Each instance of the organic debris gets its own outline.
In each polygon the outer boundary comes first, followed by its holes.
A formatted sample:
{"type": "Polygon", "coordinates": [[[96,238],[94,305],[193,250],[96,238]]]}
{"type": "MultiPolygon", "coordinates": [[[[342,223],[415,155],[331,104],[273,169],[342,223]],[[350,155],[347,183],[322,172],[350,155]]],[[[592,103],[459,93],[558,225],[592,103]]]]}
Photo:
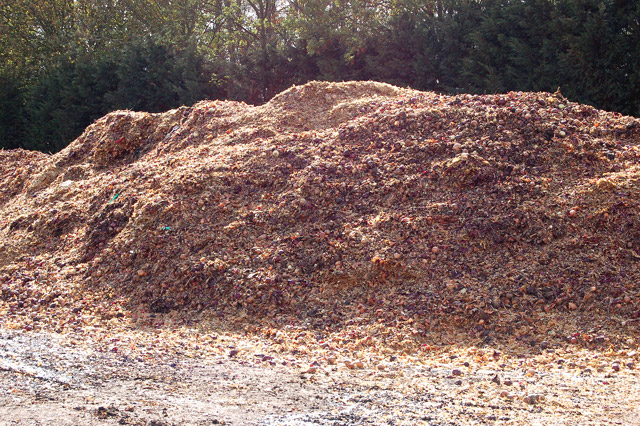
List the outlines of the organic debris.
{"type": "Polygon", "coordinates": [[[97,120],[72,144],[56,155],[11,151],[0,151],[0,319],[7,327],[64,330],[88,325],[151,321],[158,316],[187,322],[198,314],[256,326],[293,326],[328,331],[351,326],[347,339],[357,345],[384,344],[406,349],[419,347],[431,330],[448,330],[486,341],[508,335],[533,344],[549,335],[597,345],[600,331],[612,327],[633,332],[640,314],[640,120],[570,102],[558,94],[514,92],[502,95],[446,96],[370,82],[330,83],[314,82],[285,91],[260,108],[236,102],[206,101],[160,114],[118,111],[97,120]]]}

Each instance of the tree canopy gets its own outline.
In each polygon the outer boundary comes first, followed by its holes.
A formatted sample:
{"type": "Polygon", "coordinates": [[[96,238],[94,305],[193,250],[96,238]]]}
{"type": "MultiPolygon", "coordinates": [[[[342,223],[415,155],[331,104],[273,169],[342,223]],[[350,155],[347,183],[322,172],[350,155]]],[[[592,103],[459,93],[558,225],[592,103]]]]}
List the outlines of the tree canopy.
{"type": "Polygon", "coordinates": [[[23,148],[54,152],[63,148],[91,122],[113,109],[160,111],[206,98],[224,98],[260,104],[288,86],[312,80],[377,80],[418,89],[452,93],[488,93],[510,91],[555,91],[558,86],[569,99],[640,117],[640,2],[619,0],[180,0],[0,0],[0,148],[23,148]]]}

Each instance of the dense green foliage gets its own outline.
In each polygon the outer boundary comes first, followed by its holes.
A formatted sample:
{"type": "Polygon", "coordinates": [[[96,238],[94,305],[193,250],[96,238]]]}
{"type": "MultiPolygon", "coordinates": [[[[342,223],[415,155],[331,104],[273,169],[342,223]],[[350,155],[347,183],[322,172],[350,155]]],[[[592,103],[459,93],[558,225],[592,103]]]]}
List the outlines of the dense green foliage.
{"type": "Polygon", "coordinates": [[[619,0],[187,0],[179,2],[166,0],[0,0],[0,148],[26,148],[54,152],[64,147],[95,119],[114,109],[160,111],[206,98],[226,98],[261,104],[286,87],[314,79],[333,80],[370,79],[445,93],[487,93],[513,90],[555,91],[558,86],[569,99],[640,117],[640,2],[619,0]]]}

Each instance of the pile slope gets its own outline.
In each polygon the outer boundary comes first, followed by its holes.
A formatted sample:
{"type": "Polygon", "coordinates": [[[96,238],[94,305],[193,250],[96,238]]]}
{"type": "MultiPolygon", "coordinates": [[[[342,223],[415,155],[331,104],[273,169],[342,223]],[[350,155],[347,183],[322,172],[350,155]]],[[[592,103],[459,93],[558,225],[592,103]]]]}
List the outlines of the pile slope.
{"type": "Polygon", "coordinates": [[[331,329],[354,322],[410,328],[414,338],[443,327],[452,327],[484,340],[511,334],[519,339],[564,332],[561,322],[572,317],[584,328],[576,336],[590,342],[607,323],[635,334],[640,303],[640,120],[570,102],[559,93],[521,93],[445,96],[370,82],[327,83],[314,82],[287,90],[259,108],[236,102],[208,101],[158,114],[118,110],[96,121],[73,143],[56,155],[0,150],[0,319],[5,326],[62,330],[95,321],[105,324],[158,315],[189,319],[199,312],[243,322],[279,324],[303,323],[310,327],[331,329]]]}

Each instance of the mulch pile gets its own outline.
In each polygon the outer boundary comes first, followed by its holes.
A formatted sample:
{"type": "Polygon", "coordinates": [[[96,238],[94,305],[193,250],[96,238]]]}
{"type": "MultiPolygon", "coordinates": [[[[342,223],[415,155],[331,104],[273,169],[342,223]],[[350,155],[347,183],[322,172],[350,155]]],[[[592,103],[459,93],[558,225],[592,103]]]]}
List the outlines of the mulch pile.
{"type": "Polygon", "coordinates": [[[410,329],[414,338],[437,328],[452,327],[479,338],[507,335],[526,340],[556,332],[564,318],[576,318],[584,327],[571,338],[592,341],[606,322],[634,331],[640,314],[640,120],[570,102],[559,93],[521,93],[445,96],[370,82],[328,83],[315,82],[289,89],[259,108],[236,102],[206,101],[160,114],[118,111],[99,119],[66,149],[54,155],[20,151],[0,151],[0,322],[12,327],[63,329],[166,315],[187,320],[199,313],[249,323],[304,324],[311,329],[333,329],[354,323],[410,329]]]}

